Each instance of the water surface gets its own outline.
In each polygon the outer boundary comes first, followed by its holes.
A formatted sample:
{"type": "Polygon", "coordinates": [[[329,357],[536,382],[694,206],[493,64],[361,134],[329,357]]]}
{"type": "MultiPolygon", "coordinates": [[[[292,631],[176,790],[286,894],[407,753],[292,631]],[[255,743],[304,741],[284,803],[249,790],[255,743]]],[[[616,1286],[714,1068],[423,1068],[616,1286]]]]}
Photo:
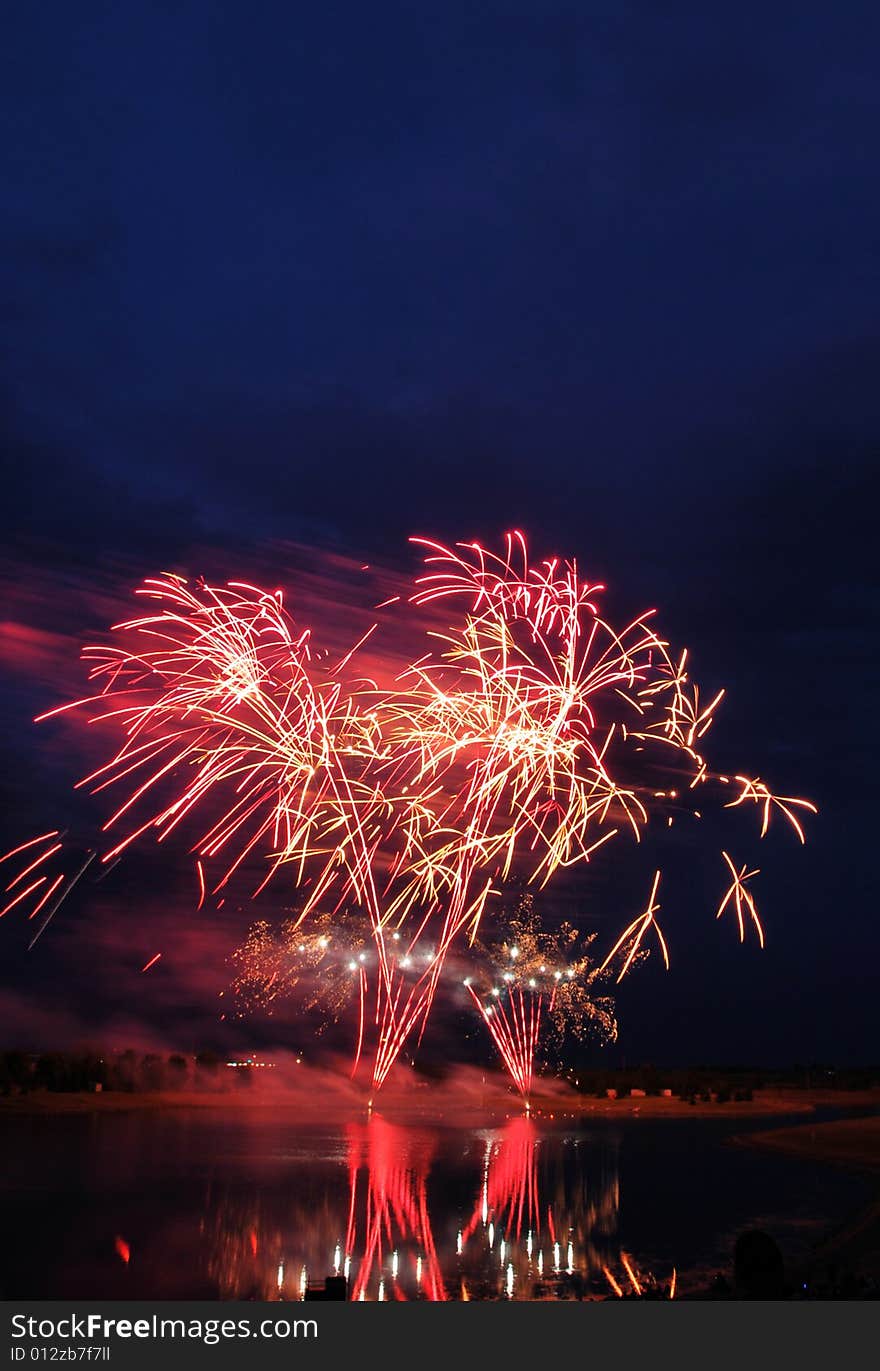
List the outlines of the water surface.
{"type": "Polygon", "coordinates": [[[776,1237],[790,1265],[804,1257],[824,1230],[858,1209],[868,1196],[865,1180],[832,1167],[731,1144],[731,1134],[778,1125],[785,1120],[601,1120],[567,1125],[517,1118],[487,1129],[401,1125],[376,1114],[325,1127],[299,1124],[294,1114],[176,1109],[172,1111],[5,1117],[0,1138],[0,1194],[7,1238],[0,1252],[0,1293],[3,1297],[297,1299],[306,1282],[318,1284],[335,1272],[348,1275],[352,1298],[494,1298],[575,1297],[668,1283],[675,1267],[680,1292],[699,1286],[717,1269],[730,1270],[733,1241],[743,1227],[760,1226],[776,1237]]]}

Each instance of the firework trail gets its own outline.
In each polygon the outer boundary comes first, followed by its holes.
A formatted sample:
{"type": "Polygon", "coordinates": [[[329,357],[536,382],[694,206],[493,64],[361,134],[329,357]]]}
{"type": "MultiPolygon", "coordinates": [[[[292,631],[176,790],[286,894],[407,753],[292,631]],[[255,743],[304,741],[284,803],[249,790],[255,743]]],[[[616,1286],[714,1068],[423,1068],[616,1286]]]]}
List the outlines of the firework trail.
{"type": "Polygon", "coordinates": [[[602,991],[611,975],[604,966],[596,968],[587,952],[596,935],[584,936],[566,922],[554,934],[541,928],[531,893],[521,895],[504,931],[490,941],[479,940],[475,945],[473,964],[463,982],[514,1083],[528,1103],[539,1045],[543,1041],[546,1058],[560,1056],[567,1036],[583,1039],[592,1032],[602,1043],[616,1040],[617,1032],[613,999],[602,991]]]}
{"type": "Polygon", "coordinates": [[[0,917],[4,916],[16,906],[22,903],[36,892],[35,900],[28,916],[32,920],[46,904],[64,879],[63,871],[51,878],[46,870],[34,875],[45,863],[51,871],[52,860],[63,848],[63,835],[54,829],[20,844],[0,858],[0,864],[26,853],[23,859],[26,864],[14,875],[5,888],[7,894],[16,891],[0,911],[0,917]],[[44,844],[42,851],[33,851],[44,844]]]}
{"type": "Polygon", "coordinates": [[[655,872],[650,895],[645,909],[624,931],[602,964],[601,971],[609,967],[616,955],[623,950],[627,952],[617,979],[618,984],[627,973],[640,949],[644,936],[650,928],[654,929],[666,968],[669,968],[668,948],[665,939],[655,916],[660,907],[657,896],[661,875],[659,870],[655,872]]]}
{"type": "Polygon", "coordinates": [[[722,856],[731,875],[732,881],[719,906],[716,917],[720,918],[731,901],[736,913],[741,943],[745,938],[745,912],[755,925],[760,946],[764,947],[764,935],[754,898],[747,888],[747,882],[760,873],[759,868],[749,871],[745,863],[738,869],[727,852],[722,851],[722,856]]]}
{"type": "MultiPolygon", "coordinates": [[[[359,1046],[370,1016],[376,1041],[372,1078],[379,1087],[407,1042],[423,1033],[448,957],[462,941],[474,944],[493,893],[512,876],[542,888],[560,871],[588,861],[620,834],[640,841],[653,816],[671,823],[691,810],[699,792],[710,786],[730,809],[755,804],[764,836],[776,812],[804,839],[800,815],[816,810],[809,801],[774,794],[762,780],[713,773],[702,751],[724,691],[705,701],[688,674],[686,651],[674,655],[647,612],[616,628],[599,612],[603,586],[583,580],[574,561],[531,562],[524,536],[513,532],[498,555],[474,543],[448,547],[421,539],[426,568],[407,596],[391,597],[387,612],[413,641],[409,661],[391,682],[357,671],[366,649],[382,656],[379,620],[334,659],[288,611],[281,596],[241,581],[215,586],[169,574],[145,581],[137,592],[145,611],[115,626],[109,643],[85,649],[92,692],[42,717],[74,710],[113,735],[109,758],[78,784],[112,800],[96,851],[104,868],[147,837],[161,843],[179,829],[189,833],[199,907],[226,890],[235,875],[258,869],[254,896],[279,877],[302,893],[295,922],[305,928],[322,913],[342,922],[351,908],[368,922],[375,965],[370,985],[359,975],[359,1046]],[[655,789],[658,765],[685,776],[680,789],[655,789]]],[[[2,913],[49,911],[44,927],[72,887],[62,835],[53,830],[17,848],[2,913]]],[[[632,967],[650,930],[668,963],[667,945],[656,918],[659,871],[645,912],[625,931],[605,962],[624,951],[623,976],[632,967]]],[[[747,882],[755,872],[734,872],[730,894],[743,935],[746,916],[764,938],[747,882]]],[[[537,1037],[547,1005],[528,1005],[524,993],[506,1009],[530,1040],[537,1037]]]]}

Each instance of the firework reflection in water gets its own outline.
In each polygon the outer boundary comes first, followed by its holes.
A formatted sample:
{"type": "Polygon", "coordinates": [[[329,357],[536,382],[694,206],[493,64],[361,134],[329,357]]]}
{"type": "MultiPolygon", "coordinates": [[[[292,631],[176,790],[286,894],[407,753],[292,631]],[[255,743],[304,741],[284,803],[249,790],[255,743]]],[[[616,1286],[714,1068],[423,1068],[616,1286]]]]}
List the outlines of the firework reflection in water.
{"type": "Polygon", "coordinates": [[[209,1269],[222,1298],[300,1299],[306,1282],[320,1284],[328,1274],[347,1277],[349,1299],[374,1301],[606,1297],[635,1290],[627,1274],[627,1263],[643,1291],[653,1287],[655,1277],[620,1247],[618,1236],[619,1188],[616,1146],[608,1139],[570,1138],[544,1133],[532,1119],[521,1117],[478,1135],[477,1146],[468,1152],[473,1200],[455,1224],[447,1200],[441,1218],[432,1217],[430,1175],[438,1159],[438,1135],[429,1130],[393,1124],[375,1114],[367,1122],[347,1126],[337,1187],[327,1186],[321,1195],[306,1186],[309,1199],[299,1202],[291,1195],[272,1205],[264,1192],[251,1201],[212,1192],[203,1228],[209,1243],[209,1269]],[[276,1217],[281,1208],[287,1216],[283,1226],[276,1217]]]}

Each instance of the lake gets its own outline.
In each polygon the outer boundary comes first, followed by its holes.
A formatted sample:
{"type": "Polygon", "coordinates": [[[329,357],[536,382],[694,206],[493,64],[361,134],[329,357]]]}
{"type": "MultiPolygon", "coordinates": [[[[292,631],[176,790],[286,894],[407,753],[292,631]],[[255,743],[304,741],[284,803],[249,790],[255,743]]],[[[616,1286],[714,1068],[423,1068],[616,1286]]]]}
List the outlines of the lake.
{"type": "Polygon", "coordinates": [[[734,1144],[731,1136],[778,1125],[783,1119],[604,1119],[566,1124],[515,1117],[486,1129],[403,1125],[376,1113],[325,1126],[301,1125],[291,1111],[173,1109],[148,1112],[5,1116],[0,1134],[0,1182],[6,1239],[0,1250],[0,1294],[4,1298],[140,1298],[297,1299],[305,1286],[335,1273],[347,1275],[352,1299],[571,1298],[668,1285],[674,1268],[679,1293],[704,1286],[715,1270],[730,1272],[733,1244],[739,1231],[754,1225],[773,1234],[790,1265],[804,1257],[824,1230],[855,1212],[873,1193],[864,1178],[827,1166],[734,1144]]]}

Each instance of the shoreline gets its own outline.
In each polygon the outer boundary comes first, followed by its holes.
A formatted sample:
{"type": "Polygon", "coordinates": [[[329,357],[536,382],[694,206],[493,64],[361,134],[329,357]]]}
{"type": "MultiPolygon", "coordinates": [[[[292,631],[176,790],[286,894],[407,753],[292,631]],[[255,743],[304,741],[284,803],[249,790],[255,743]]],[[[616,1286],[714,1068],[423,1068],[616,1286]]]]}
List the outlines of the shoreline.
{"type": "Polygon", "coordinates": [[[788,1127],[740,1135],[731,1140],[738,1145],[780,1153],[801,1160],[808,1160],[857,1172],[876,1181],[875,1196],[856,1212],[825,1232],[808,1257],[797,1264],[799,1276],[814,1282],[821,1272],[828,1274],[841,1268],[880,1283],[880,1164],[880,1113],[865,1116],[813,1123],[801,1123],[788,1127]]]}
{"type": "Polygon", "coordinates": [[[771,1150],[802,1159],[812,1160],[859,1171],[872,1173],[880,1171],[880,1113],[867,1116],[804,1124],[747,1134],[734,1139],[738,1144],[771,1150]]]}
{"type": "MultiPolygon", "coordinates": [[[[463,1123],[475,1118],[524,1115],[541,1122],[568,1119],[743,1119],[814,1113],[817,1108],[832,1107],[844,1110],[880,1109],[880,1089],[853,1091],[774,1089],[756,1091],[752,1101],[698,1102],[691,1104],[677,1097],[650,1096],[603,1099],[568,1093],[533,1095],[528,1112],[519,1098],[502,1087],[488,1086],[479,1099],[469,1093],[459,1098],[441,1088],[430,1090],[430,1101],[420,1098],[419,1090],[383,1090],[374,1103],[373,1112],[390,1120],[413,1121],[425,1124],[463,1123]]],[[[217,1110],[240,1116],[295,1113],[304,1122],[330,1122],[353,1112],[369,1112],[368,1100],[351,1092],[315,1105],[312,1099],[305,1110],[302,1090],[263,1091],[67,1092],[32,1091],[27,1094],[0,1098],[0,1116],[10,1117],[217,1110]]],[[[846,1158],[807,1149],[803,1139],[788,1136],[800,1133],[804,1125],[747,1135],[744,1141],[801,1156],[814,1155],[817,1159],[846,1162],[846,1158]]],[[[815,1125],[814,1134],[838,1125],[824,1123],[815,1125]]],[[[880,1153],[880,1116],[876,1116],[878,1147],[880,1153]]]]}

